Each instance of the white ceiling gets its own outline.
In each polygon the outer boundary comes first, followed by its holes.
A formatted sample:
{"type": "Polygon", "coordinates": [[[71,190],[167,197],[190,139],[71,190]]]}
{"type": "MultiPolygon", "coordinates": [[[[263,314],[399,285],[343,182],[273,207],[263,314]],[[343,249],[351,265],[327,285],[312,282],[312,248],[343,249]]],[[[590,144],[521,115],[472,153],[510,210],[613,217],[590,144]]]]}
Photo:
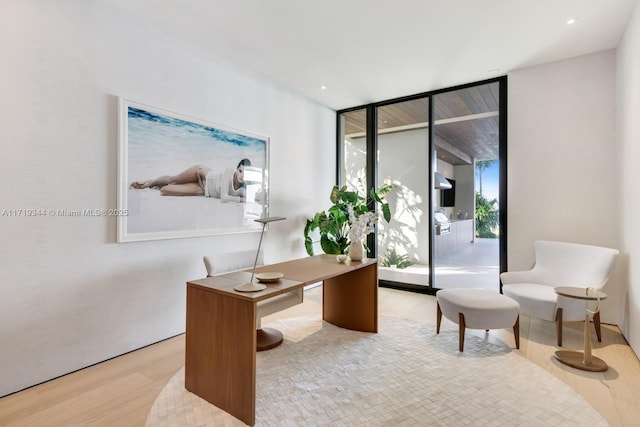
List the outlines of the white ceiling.
{"type": "Polygon", "coordinates": [[[202,50],[251,70],[334,109],[340,109],[504,75],[512,70],[616,47],[636,0],[260,0],[104,0],[160,29],[169,36],[182,39],[202,50]],[[565,24],[570,17],[578,20],[572,25],[565,24]]]}

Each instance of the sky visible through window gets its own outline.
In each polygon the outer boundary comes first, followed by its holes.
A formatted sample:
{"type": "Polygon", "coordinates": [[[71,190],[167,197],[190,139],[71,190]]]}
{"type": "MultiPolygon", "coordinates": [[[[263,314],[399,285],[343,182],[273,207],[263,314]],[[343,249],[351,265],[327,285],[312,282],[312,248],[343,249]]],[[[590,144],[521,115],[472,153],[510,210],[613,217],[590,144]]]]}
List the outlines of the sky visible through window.
{"type": "MultiPolygon", "coordinates": [[[[499,162],[497,161],[482,172],[482,192],[485,197],[489,200],[495,199],[499,199],[499,162]]],[[[480,178],[476,177],[476,191],[480,191],[479,186],[479,179],[480,178]]]]}

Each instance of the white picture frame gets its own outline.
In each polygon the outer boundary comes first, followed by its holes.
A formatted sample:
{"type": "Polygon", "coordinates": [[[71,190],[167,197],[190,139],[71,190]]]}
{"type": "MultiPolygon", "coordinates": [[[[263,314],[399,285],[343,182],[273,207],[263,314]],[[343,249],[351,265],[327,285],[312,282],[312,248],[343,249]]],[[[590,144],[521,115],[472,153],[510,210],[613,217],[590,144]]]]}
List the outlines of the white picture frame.
{"type": "Polygon", "coordinates": [[[123,242],[194,237],[260,231],[261,225],[254,220],[268,215],[268,185],[269,137],[235,129],[150,106],[120,97],[119,104],[118,194],[117,242],[123,242]],[[197,169],[198,181],[193,180],[186,185],[181,181],[163,185],[169,177],[189,177],[197,169]],[[244,170],[244,183],[240,185],[235,172],[244,170]],[[248,159],[251,164],[239,164],[242,159],[248,159]],[[183,190],[192,195],[174,195],[183,190]],[[231,182],[228,193],[224,187],[227,182],[231,182]],[[202,194],[197,194],[198,188],[202,188],[202,194]]]}

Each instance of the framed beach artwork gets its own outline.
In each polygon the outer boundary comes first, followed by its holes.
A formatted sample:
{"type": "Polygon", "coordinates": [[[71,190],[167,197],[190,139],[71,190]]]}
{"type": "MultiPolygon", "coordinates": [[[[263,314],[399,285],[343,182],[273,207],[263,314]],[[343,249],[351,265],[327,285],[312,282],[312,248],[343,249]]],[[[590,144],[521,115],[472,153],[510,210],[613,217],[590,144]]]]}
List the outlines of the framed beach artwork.
{"type": "Polygon", "coordinates": [[[269,141],[267,137],[223,126],[120,98],[119,103],[119,136],[118,207],[117,242],[124,242],[189,237],[259,231],[262,226],[253,220],[268,216],[268,163],[269,141]]]}

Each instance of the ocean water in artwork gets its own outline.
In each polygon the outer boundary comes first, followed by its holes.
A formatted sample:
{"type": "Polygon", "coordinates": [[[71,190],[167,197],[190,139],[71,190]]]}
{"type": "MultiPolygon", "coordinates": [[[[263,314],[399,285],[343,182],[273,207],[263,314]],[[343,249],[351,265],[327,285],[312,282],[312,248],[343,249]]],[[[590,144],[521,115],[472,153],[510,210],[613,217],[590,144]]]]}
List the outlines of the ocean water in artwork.
{"type": "Polygon", "coordinates": [[[235,168],[242,158],[248,158],[254,167],[264,168],[266,161],[266,139],[249,136],[215,127],[151,112],[129,106],[128,113],[128,175],[129,181],[147,180],[162,175],[175,175],[193,165],[200,164],[208,167],[215,171],[223,172],[226,168],[235,168]]]}

